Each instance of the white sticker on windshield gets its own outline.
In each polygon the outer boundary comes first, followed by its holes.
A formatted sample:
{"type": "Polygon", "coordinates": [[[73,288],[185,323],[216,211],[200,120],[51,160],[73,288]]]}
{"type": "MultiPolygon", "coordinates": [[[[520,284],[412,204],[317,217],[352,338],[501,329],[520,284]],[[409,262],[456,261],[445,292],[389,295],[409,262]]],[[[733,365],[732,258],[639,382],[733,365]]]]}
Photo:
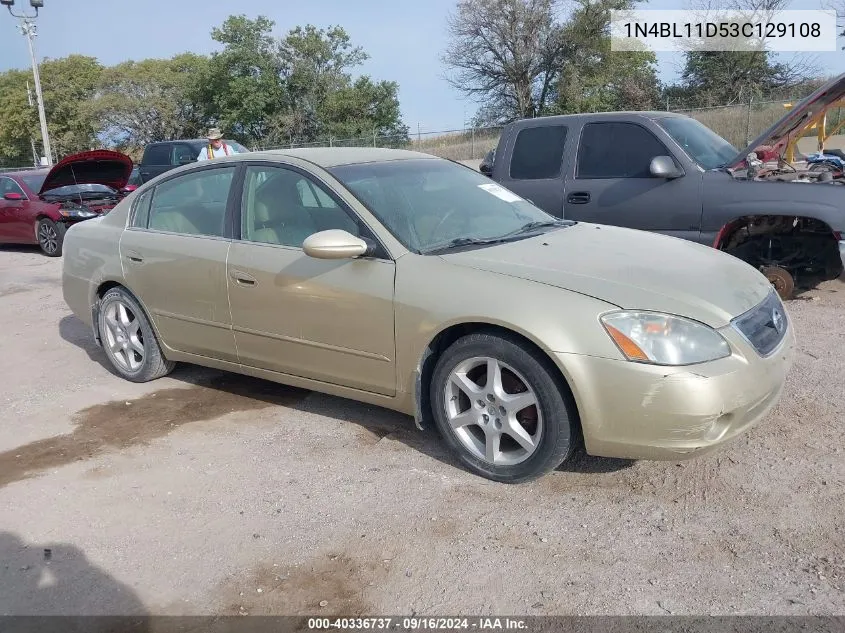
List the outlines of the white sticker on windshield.
{"type": "Polygon", "coordinates": [[[515,202],[522,201],[521,197],[495,183],[491,183],[485,184],[478,185],[478,187],[499,198],[507,202],[515,202]]]}

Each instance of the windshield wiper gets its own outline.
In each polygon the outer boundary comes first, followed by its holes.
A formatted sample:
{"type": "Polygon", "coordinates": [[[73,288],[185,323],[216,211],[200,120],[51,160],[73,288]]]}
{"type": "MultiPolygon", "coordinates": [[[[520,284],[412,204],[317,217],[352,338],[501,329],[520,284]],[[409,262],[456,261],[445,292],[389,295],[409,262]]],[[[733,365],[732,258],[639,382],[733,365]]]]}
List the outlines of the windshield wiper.
{"type": "Polygon", "coordinates": [[[462,237],[456,238],[444,244],[434,246],[426,250],[425,253],[430,253],[447,249],[464,246],[487,245],[507,242],[513,238],[535,230],[540,228],[558,226],[570,226],[576,223],[574,221],[566,220],[557,220],[553,221],[536,221],[530,222],[522,226],[515,230],[493,238],[478,238],[462,237]]]}
{"type": "Polygon", "coordinates": [[[424,253],[428,254],[452,248],[464,246],[485,245],[500,243],[506,241],[500,237],[483,239],[466,237],[459,237],[442,244],[426,249],[424,253]]]}
{"type": "Polygon", "coordinates": [[[561,219],[562,220],[540,221],[533,221],[526,224],[515,230],[501,236],[497,239],[512,237],[533,231],[542,228],[560,226],[571,226],[575,222],[561,219]]]}

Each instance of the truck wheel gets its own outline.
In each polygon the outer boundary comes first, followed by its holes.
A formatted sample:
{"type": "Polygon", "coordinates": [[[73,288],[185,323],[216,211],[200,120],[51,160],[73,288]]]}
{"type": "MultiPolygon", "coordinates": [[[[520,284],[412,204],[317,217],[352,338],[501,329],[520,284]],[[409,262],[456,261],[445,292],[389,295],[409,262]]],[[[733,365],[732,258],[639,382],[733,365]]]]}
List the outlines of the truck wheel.
{"type": "Polygon", "coordinates": [[[782,300],[788,300],[792,298],[794,293],[795,283],[793,276],[784,268],[776,266],[770,266],[762,268],[762,272],[774,287],[782,300]]]}

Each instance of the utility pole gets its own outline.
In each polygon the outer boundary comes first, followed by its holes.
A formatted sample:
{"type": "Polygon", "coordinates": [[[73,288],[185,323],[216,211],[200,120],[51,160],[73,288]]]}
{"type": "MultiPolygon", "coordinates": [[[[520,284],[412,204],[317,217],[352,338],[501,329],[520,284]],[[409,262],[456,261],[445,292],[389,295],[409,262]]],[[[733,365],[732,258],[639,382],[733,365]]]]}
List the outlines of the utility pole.
{"type": "Polygon", "coordinates": [[[53,166],[53,158],[50,143],[41,87],[40,77],[33,39],[37,36],[35,20],[38,16],[38,9],[43,7],[43,0],[30,0],[30,4],[35,10],[35,16],[16,14],[11,10],[15,0],[0,0],[0,4],[5,5],[12,16],[20,19],[19,30],[27,39],[30,54],[35,86],[43,145],[43,153],[49,166],[53,166]]]}

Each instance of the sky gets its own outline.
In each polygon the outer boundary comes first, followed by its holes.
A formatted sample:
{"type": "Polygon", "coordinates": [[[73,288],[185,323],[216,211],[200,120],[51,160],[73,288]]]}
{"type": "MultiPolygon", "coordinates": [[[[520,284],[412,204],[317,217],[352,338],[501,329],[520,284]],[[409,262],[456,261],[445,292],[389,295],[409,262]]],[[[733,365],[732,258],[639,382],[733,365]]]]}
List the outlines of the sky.
{"type": "MultiPolygon", "coordinates": [[[[296,2],[289,0],[61,0],[46,0],[37,22],[36,52],[39,59],[62,57],[74,53],[97,57],[103,64],[110,65],[126,60],[153,57],[165,58],[182,52],[209,53],[218,46],[210,38],[210,31],[232,13],[243,13],[251,17],[263,14],[276,22],[275,35],[282,36],[294,26],[310,24],[323,28],[333,25],[344,26],[354,45],[362,46],[371,57],[358,71],[379,80],[393,80],[399,83],[402,114],[412,133],[460,129],[476,111],[478,105],[466,100],[445,81],[440,57],[447,44],[446,19],[455,8],[456,0],[311,0],[296,2]]],[[[0,70],[31,67],[26,41],[16,29],[17,21],[4,10],[0,13],[0,70]]],[[[659,73],[663,81],[675,79],[682,65],[682,56],[671,53],[658,53],[659,73]]],[[[826,74],[845,72],[844,52],[816,54],[815,60],[826,74]]],[[[639,8],[670,9],[688,8],[684,0],[649,0],[639,8]]],[[[823,0],[793,0],[791,8],[822,8],[823,0]]],[[[17,0],[15,11],[30,10],[28,0],[17,0]]]]}

